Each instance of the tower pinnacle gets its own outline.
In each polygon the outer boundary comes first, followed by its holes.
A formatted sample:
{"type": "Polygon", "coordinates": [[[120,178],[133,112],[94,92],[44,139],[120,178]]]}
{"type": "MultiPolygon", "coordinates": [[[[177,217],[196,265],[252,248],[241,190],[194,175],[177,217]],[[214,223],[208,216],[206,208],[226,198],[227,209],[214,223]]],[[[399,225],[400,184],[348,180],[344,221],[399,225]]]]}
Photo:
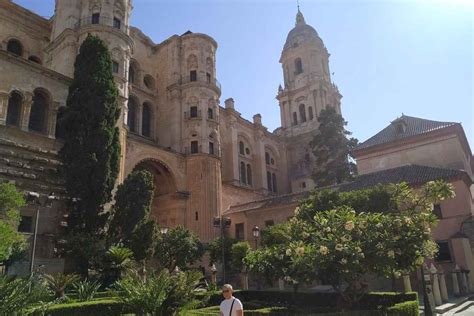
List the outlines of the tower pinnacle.
{"type": "Polygon", "coordinates": [[[299,2],[299,0],[297,5],[298,11],[296,17],[296,24],[294,25],[305,24],[306,24],[305,21],[304,17],[301,11],[300,12],[299,2]]]}

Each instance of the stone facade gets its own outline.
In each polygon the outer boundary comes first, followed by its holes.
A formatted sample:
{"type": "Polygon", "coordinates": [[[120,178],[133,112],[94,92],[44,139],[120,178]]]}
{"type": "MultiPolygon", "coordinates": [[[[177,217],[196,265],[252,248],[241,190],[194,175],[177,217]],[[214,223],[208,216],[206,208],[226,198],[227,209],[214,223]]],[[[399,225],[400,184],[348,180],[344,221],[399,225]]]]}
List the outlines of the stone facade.
{"type": "MultiPolygon", "coordinates": [[[[122,150],[119,183],[136,168],[149,170],[155,175],[156,191],[151,212],[159,225],[169,227],[183,225],[196,233],[205,242],[217,237],[220,229],[213,227],[213,218],[221,215],[234,204],[313,188],[309,165],[312,158],[308,150],[308,142],[317,130],[318,112],[327,105],[333,105],[340,111],[340,94],[330,78],[328,52],[316,31],[305,23],[302,13],[298,11],[295,28],[289,32],[281,57],[284,76],[284,88],[280,87],[277,98],[280,103],[282,126],[272,133],[262,125],[261,114],[256,114],[251,121],[244,119],[236,109],[233,99],[229,97],[221,107],[221,87],[216,78],[216,52],[218,45],[209,35],[190,32],[172,36],[160,43],[155,43],[138,29],[129,25],[132,8],[131,0],[56,0],[54,16],[48,20],[8,0],[1,0],[0,8],[0,180],[15,182],[22,190],[63,196],[62,184],[36,174],[27,162],[46,165],[41,170],[57,171],[58,163],[56,155],[62,145],[56,125],[66,101],[74,70],[74,61],[82,42],[88,34],[98,35],[110,48],[113,61],[113,71],[120,97],[121,117],[119,123],[122,150]]],[[[50,208],[41,207],[38,235],[51,237],[44,247],[53,249],[67,211],[60,200],[50,208]]],[[[40,260],[47,259],[56,264],[52,251],[37,254],[40,260]]],[[[24,221],[32,220],[33,212],[24,210],[24,221]]]]}

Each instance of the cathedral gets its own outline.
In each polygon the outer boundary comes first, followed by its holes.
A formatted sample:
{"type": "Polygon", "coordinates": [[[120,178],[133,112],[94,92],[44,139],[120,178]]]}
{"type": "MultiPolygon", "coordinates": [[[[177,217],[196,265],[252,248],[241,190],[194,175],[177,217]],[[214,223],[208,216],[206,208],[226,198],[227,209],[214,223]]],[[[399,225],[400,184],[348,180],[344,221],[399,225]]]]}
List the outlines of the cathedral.
{"type": "MultiPolygon", "coordinates": [[[[156,44],[143,32],[129,23],[132,12],[132,0],[56,0],[54,16],[46,19],[8,0],[0,0],[0,181],[13,183],[28,196],[28,205],[22,209],[19,230],[29,236],[34,246],[35,268],[45,266],[48,273],[64,271],[64,260],[57,252],[64,240],[60,239],[68,224],[68,213],[64,201],[64,183],[59,172],[58,152],[63,144],[57,123],[65,106],[79,48],[88,34],[98,35],[108,46],[113,60],[112,71],[119,91],[121,159],[118,183],[122,182],[136,168],[148,170],[153,174],[156,188],[151,213],[161,228],[183,226],[197,234],[202,241],[209,242],[224,233],[237,239],[254,241],[253,231],[288,220],[300,200],[308,196],[313,188],[312,169],[314,162],[309,143],[318,129],[318,116],[323,107],[332,106],[341,114],[341,94],[331,80],[328,51],[315,29],[307,23],[298,8],[294,25],[282,44],[281,63],[284,83],[277,90],[282,125],[272,132],[262,125],[262,116],[256,113],[251,121],[243,118],[231,97],[221,102],[221,87],[216,77],[218,43],[208,35],[189,31],[180,35],[174,35],[156,44]]],[[[363,189],[378,184],[406,182],[415,187],[432,180],[449,181],[455,189],[456,197],[433,207],[441,222],[432,234],[440,249],[439,262],[443,263],[445,271],[450,271],[453,262],[469,270],[474,271],[474,224],[473,181],[474,159],[461,123],[436,121],[402,115],[377,134],[360,144],[354,152],[360,175],[354,181],[340,185],[337,189],[343,191],[363,189]]],[[[15,265],[13,273],[28,273],[27,262],[15,265]]]]}
{"type": "MultiPolygon", "coordinates": [[[[333,106],[340,112],[340,93],[331,80],[329,68],[329,53],[315,29],[307,23],[298,8],[294,29],[290,30],[282,48],[281,59],[284,81],[277,94],[281,115],[281,127],[272,132],[262,125],[261,114],[254,114],[252,122],[242,117],[231,97],[221,102],[221,87],[216,77],[218,43],[208,35],[189,31],[181,35],[174,35],[159,43],[155,43],[139,29],[129,24],[132,11],[132,0],[56,0],[54,17],[46,19],[8,0],[1,0],[0,8],[0,179],[15,183],[21,190],[46,195],[64,196],[63,182],[58,173],[59,162],[57,154],[62,145],[61,134],[57,124],[66,101],[74,70],[74,62],[82,42],[88,34],[98,35],[109,46],[113,61],[112,69],[120,96],[121,117],[119,123],[122,150],[119,183],[136,168],[147,169],[154,175],[156,190],[152,206],[152,215],[162,228],[182,225],[196,233],[204,242],[218,237],[221,231],[213,225],[213,219],[222,215],[235,204],[309,190],[315,186],[311,178],[312,157],[308,144],[318,127],[317,114],[327,105],[333,106]]],[[[67,224],[67,211],[58,200],[51,206],[40,205],[37,256],[44,259],[53,258],[57,235],[67,224]]],[[[21,230],[31,233],[37,205],[30,203],[23,212],[21,230]]]]}

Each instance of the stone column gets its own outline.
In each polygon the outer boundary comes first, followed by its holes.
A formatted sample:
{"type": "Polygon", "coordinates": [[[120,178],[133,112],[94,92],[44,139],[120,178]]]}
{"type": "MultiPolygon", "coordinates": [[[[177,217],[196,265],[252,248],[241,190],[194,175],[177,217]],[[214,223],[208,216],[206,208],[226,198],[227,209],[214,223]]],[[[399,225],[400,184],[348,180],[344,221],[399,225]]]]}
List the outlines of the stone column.
{"type": "Polygon", "coordinates": [[[143,104],[139,104],[137,110],[137,121],[136,125],[137,129],[137,134],[142,135],[142,131],[143,117],[143,104]]]}
{"type": "Polygon", "coordinates": [[[449,299],[448,294],[446,283],[445,276],[443,269],[440,267],[439,266],[438,273],[440,287],[441,297],[443,302],[448,302],[449,299]]]}
{"type": "Polygon", "coordinates": [[[404,274],[403,276],[404,292],[411,292],[412,290],[410,278],[410,275],[408,274],[404,274]]]}
{"type": "Polygon", "coordinates": [[[430,269],[430,273],[432,274],[433,286],[433,293],[435,301],[436,306],[438,306],[442,304],[442,302],[440,290],[438,277],[437,272],[437,270],[433,263],[432,262],[430,269]]]}
{"type": "Polygon", "coordinates": [[[468,292],[467,283],[467,279],[466,274],[464,269],[461,269],[460,273],[457,275],[460,275],[460,288],[461,294],[467,294],[468,292]]]}
{"type": "Polygon", "coordinates": [[[28,131],[29,129],[29,123],[31,108],[33,101],[33,94],[28,92],[24,93],[25,97],[22,106],[22,111],[20,121],[20,125],[22,130],[24,131],[28,131]]]}
{"type": "Polygon", "coordinates": [[[459,267],[456,263],[456,265],[453,271],[452,272],[453,291],[453,293],[455,296],[459,296],[460,294],[459,282],[458,277],[459,267]]]}
{"type": "Polygon", "coordinates": [[[426,264],[424,264],[423,271],[424,271],[422,276],[426,286],[426,290],[427,298],[431,307],[432,310],[434,310],[435,306],[435,299],[433,293],[433,287],[431,283],[430,285],[431,281],[430,272],[426,264]]]}
{"type": "Polygon", "coordinates": [[[60,103],[58,102],[53,102],[53,107],[49,114],[49,117],[47,121],[48,123],[47,132],[48,138],[54,139],[55,137],[56,131],[56,127],[58,110],[60,106],[60,103]]]}
{"type": "Polygon", "coordinates": [[[6,119],[7,115],[8,105],[9,94],[6,92],[0,92],[0,125],[6,125],[6,119]]]}
{"type": "Polygon", "coordinates": [[[282,279],[278,279],[278,286],[280,291],[284,291],[285,289],[284,281],[282,279]]]}

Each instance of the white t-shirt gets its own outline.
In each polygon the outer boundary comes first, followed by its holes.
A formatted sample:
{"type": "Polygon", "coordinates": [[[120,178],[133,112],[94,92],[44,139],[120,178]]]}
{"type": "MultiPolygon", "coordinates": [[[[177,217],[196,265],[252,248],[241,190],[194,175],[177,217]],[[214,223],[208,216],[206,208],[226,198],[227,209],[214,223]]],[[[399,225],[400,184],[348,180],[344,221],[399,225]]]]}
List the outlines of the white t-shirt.
{"type": "Polygon", "coordinates": [[[240,300],[232,296],[231,298],[223,300],[220,305],[220,310],[223,314],[225,316],[229,316],[230,311],[232,304],[233,300],[235,299],[234,305],[233,305],[232,309],[232,313],[230,316],[237,316],[237,310],[243,310],[243,306],[240,300]]]}

